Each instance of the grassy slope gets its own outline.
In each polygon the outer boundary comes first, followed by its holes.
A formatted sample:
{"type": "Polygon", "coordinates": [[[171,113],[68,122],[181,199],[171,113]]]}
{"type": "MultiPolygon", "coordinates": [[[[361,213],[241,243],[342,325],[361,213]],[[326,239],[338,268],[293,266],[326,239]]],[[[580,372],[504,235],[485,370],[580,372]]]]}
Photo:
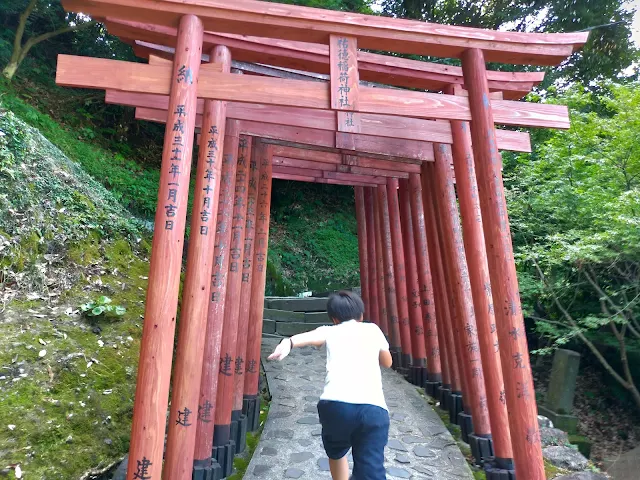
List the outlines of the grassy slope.
{"type": "Polygon", "coordinates": [[[0,347],[0,465],[20,464],[26,478],[57,479],[77,478],[91,468],[113,462],[127,451],[145,288],[146,284],[148,243],[141,239],[138,226],[112,195],[36,131],[25,124],[0,103],[0,276],[2,301],[0,347]],[[107,294],[115,304],[127,307],[124,317],[90,320],[78,314],[78,305],[107,294]]]}

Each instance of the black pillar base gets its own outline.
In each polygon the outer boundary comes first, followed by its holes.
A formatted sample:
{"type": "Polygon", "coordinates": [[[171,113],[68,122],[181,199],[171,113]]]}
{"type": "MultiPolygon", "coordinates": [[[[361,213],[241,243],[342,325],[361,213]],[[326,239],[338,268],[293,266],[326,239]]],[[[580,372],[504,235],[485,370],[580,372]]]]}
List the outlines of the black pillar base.
{"type": "Polygon", "coordinates": [[[477,465],[483,465],[484,462],[494,458],[492,439],[491,435],[478,435],[473,433],[468,436],[469,440],[469,444],[474,458],[477,465]]]}
{"type": "Polygon", "coordinates": [[[427,379],[427,371],[426,367],[420,366],[412,366],[410,373],[410,383],[419,387],[424,387],[426,383],[427,379]]]}
{"type": "Polygon", "coordinates": [[[402,368],[407,369],[409,369],[412,365],[412,359],[411,355],[405,354],[401,354],[401,360],[402,368]]]}
{"type": "Polygon", "coordinates": [[[461,429],[461,438],[465,443],[469,443],[469,437],[473,432],[473,427],[472,416],[464,412],[458,413],[458,424],[461,429]]]}
{"type": "Polygon", "coordinates": [[[392,356],[392,368],[397,371],[402,368],[401,351],[398,347],[390,347],[390,352],[392,356]]]}
{"type": "Polygon", "coordinates": [[[424,385],[424,392],[428,395],[433,398],[437,398],[438,392],[438,388],[440,388],[441,383],[439,382],[431,382],[427,381],[424,385]]]}
{"type": "Polygon", "coordinates": [[[215,459],[208,459],[204,460],[195,460],[192,475],[192,480],[222,480],[223,476],[222,468],[215,459]]]}
{"type": "Polygon", "coordinates": [[[231,439],[235,441],[236,445],[236,453],[241,453],[245,451],[246,447],[247,421],[247,416],[243,414],[240,410],[232,411],[231,439]],[[236,424],[235,431],[233,426],[234,421],[236,424]]]}
{"type": "Polygon", "coordinates": [[[236,451],[236,446],[235,441],[231,439],[231,425],[214,425],[214,445],[212,453],[212,458],[216,459],[222,470],[223,475],[222,479],[231,475],[233,471],[233,462],[236,451]]]}
{"type": "Polygon", "coordinates": [[[450,396],[449,403],[449,413],[450,423],[458,425],[459,423],[458,415],[463,411],[463,401],[462,396],[460,392],[452,392],[450,396]]]}
{"type": "Polygon", "coordinates": [[[441,385],[438,389],[437,393],[437,397],[440,402],[440,409],[447,411],[449,410],[449,401],[451,394],[451,389],[449,385],[441,385]]]}
{"type": "Polygon", "coordinates": [[[247,430],[253,432],[257,431],[260,425],[260,398],[256,396],[245,395],[243,401],[243,408],[242,412],[247,418],[247,430]]]}
{"type": "Polygon", "coordinates": [[[508,459],[492,458],[485,461],[484,466],[487,480],[516,480],[516,478],[513,459],[508,459]]]}

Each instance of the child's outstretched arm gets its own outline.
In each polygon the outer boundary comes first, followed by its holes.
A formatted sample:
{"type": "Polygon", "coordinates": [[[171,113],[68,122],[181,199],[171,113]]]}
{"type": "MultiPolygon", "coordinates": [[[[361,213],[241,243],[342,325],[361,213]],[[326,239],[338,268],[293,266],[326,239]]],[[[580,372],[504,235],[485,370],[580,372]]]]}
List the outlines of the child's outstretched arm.
{"type": "Polygon", "coordinates": [[[393,363],[391,354],[389,350],[383,350],[381,349],[379,353],[379,362],[382,367],[387,368],[391,368],[392,364],[393,363]]]}
{"type": "Polygon", "coordinates": [[[268,358],[268,360],[282,360],[287,356],[288,356],[292,348],[298,348],[306,346],[316,346],[318,347],[324,345],[326,341],[326,327],[320,327],[312,331],[296,335],[292,337],[283,339],[273,352],[268,358]]]}

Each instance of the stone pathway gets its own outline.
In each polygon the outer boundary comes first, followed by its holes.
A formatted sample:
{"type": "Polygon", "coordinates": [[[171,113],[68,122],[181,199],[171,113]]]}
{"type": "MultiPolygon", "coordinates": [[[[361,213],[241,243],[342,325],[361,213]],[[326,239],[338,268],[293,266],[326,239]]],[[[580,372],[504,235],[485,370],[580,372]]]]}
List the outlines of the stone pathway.
{"type": "MultiPolygon", "coordinates": [[[[316,406],[324,384],[326,351],[310,347],[294,350],[290,356],[282,362],[267,362],[266,358],[280,341],[276,338],[263,338],[262,348],[264,365],[272,398],[271,408],[261,439],[245,475],[245,479],[258,478],[269,480],[292,478],[297,479],[330,479],[328,463],[322,444],[316,406]]],[[[401,478],[450,480],[473,479],[471,472],[458,447],[438,415],[418,392],[416,388],[393,371],[383,370],[383,385],[391,416],[390,438],[385,454],[387,474],[389,479],[401,478]]]]}

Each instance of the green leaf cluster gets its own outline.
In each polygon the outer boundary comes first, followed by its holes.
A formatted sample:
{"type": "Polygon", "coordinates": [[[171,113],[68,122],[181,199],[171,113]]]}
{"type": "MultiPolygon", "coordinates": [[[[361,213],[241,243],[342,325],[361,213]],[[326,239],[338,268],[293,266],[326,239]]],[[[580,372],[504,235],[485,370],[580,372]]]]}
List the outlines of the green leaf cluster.
{"type": "Polygon", "coordinates": [[[81,312],[90,317],[97,317],[102,315],[106,316],[112,314],[118,316],[123,316],[126,312],[126,308],[122,306],[116,306],[111,304],[112,302],[111,298],[104,296],[100,296],[98,299],[91,301],[80,306],[81,312]]]}

